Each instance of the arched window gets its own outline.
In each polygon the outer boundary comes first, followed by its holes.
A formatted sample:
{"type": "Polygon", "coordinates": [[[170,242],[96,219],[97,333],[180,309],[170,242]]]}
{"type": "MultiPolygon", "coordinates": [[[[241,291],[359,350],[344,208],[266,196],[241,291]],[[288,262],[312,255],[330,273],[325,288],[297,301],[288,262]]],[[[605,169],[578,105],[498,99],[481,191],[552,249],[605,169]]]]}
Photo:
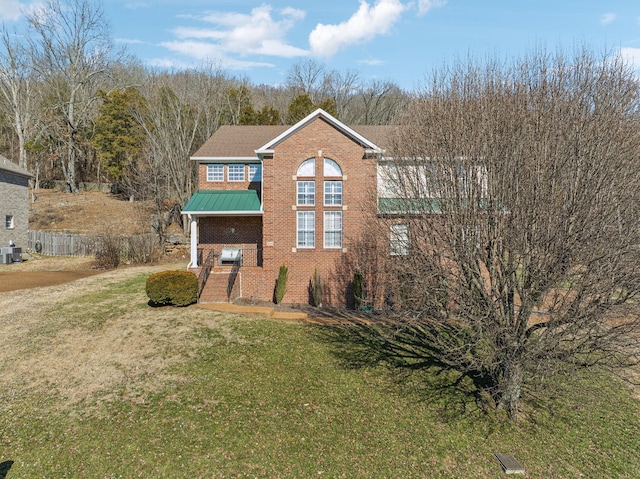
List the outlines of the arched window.
{"type": "Polygon", "coordinates": [[[315,176],[315,159],[311,158],[303,162],[300,166],[297,171],[297,176],[310,177],[315,176]]]}
{"type": "Polygon", "coordinates": [[[342,171],[340,167],[337,162],[328,158],[324,158],[324,177],[338,177],[342,176],[342,171]]]}

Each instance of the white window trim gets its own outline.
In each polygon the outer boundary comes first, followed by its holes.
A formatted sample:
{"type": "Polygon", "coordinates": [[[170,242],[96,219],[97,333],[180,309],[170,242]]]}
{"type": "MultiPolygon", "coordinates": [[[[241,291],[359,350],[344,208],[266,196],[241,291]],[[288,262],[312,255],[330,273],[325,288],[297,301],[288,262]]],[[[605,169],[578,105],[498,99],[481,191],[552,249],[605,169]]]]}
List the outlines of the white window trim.
{"type": "Polygon", "coordinates": [[[300,180],[296,182],[296,206],[315,206],[316,202],[315,203],[316,190],[315,185],[315,181],[304,180],[300,180]],[[313,185],[313,192],[309,193],[306,189],[301,193],[300,187],[304,184],[305,185],[313,185]],[[310,199],[312,202],[301,202],[300,196],[303,195],[305,199],[310,199]]]}
{"type": "Polygon", "coordinates": [[[315,249],[315,211],[298,211],[296,217],[296,240],[297,248],[302,249],[315,249]],[[312,244],[310,245],[303,244],[300,240],[300,232],[305,232],[307,233],[312,232],[312,244]],[[306,217],[311,215],[312,221],[311,219],[312,228],[308,229],[301,229],[301,218],[306,217]]]}
{"type": "Polygon", "coordinates": [[[224,164],[207,164],[207,169],[206,176],[207,182],[224,182],[224,164]],[[220,175],[217,177],[220,179],[216,179],[216,175],[220,175]],[[213,171],[217,169],[218,171],[213,171]]]}
{"type": "Polygon", "coordinates": [[[342,211],[324,211],[324,243],[323,245],[325,249],[341,249],[343,244],[343,216],[342,211]],[[340,229],[328,229],[328,217],[340,217],[340,229]],[[335,233],[339,231],[339,240],[338,244],[328,245],[328,233],[335,233]]]}
{"type": "Polygon", "coordinates": [[[324,183],[324,206],[342,206],[343,202],[343,185],[341,180],[325,180],[324,183]],[[328,193],[327,190],[327,186],[330,184],[336,184],[339,183],[340,187],[339,202],[327,202],[328,195],[334,197],[338,194],[332,191],[328,193]]]}
{"type": "Polygon", "coordinates": [[[15,229],[15,217],[12,215],[6,215],[5,218],[5,223],[6,229],[15,229]]]}
{"type": "MultiPolygon", "coordinates": [[[[243,164],[238,165],[236,164],[230,164],[228,165],[227,166],[227,178],[228,182],[244,182],[246,173],[245,170],[245,165],[243,164]],[[237,167],[242,167],[242,175],[241,179],[232,179],[232,168],[235,169],[240,169],[237,167]]],[[[239,171],[237,172],[233,172],[234,175],[239,173],[239,171]]]]}

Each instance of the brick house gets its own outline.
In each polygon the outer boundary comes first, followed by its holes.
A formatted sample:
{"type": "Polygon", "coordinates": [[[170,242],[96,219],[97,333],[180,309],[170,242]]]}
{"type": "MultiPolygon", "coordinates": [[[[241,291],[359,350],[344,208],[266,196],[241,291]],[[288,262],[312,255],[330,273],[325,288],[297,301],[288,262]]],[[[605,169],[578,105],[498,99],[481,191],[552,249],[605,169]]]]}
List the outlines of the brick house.
{"type": "Polygon", "coordinates": [[[271,301],[280,266],[285,264],[290,271],[284,302],[305,303],[310,302],[310,286],[315,270],[323,278],[324,304],[346,304],[348,278],[339,278],[338,267],[350,253],[352,240],[360,238],[367,227],[365,212],[377,211],[378,163],[384,153],[383,146],[392,126],[347,126],[320,108],[293,126],[223,126],[190,158],[198,164],[198,189],[182,210],[191,221],[191,251],[189,269],[199,275],[204,288],[199,299],[204,302],[231,301],[241,298],[271,301]]]}
{"type": "Polygon", "coordinates": [[[33,177],[30,173],[4,157],[0,156],[0,217],[3,222],[0,228],[0,246],[5,247],[12,241],[18,247],[26,248],[28,239],[29,199],[28,185],[29,179],[33,177]]]}

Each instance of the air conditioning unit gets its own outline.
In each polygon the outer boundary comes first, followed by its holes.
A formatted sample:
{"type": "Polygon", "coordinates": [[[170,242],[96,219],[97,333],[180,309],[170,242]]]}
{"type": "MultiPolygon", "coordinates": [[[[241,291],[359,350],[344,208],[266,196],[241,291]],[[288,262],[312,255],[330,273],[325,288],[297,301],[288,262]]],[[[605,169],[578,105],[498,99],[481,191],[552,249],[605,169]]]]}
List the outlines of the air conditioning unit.
{"type": "Polygon", "coordinates": [[[21,262],[22,260],[21,256],[22,254],[22,248],[17,247],[13,247],[13,252],[12,254],[14,263],[15,262],[21,262]]]}
{"type": "Polygon", "coordinates": [[[0,253],[0,264],[11,264],[13,261],[13,255],[9,253],[0,253]]]}

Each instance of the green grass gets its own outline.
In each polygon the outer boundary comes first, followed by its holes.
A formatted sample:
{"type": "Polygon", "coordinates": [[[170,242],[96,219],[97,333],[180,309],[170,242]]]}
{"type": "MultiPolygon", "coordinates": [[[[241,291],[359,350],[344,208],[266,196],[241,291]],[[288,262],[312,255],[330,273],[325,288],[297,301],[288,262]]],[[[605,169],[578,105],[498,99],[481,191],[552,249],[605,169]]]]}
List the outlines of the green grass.
{"type": "Polygon", "coordinates": [[[527,404],[528,417],[516,426],[494,411],[484,411],[459,393],[436,388],[442,380],[420,371],[407,377],[385,366],[353,367],[335,352],[343,348],[320,327],[220,315],[193,308],[148,308],[144,294],[144,276],[119,284],[113,283],[48,312],[49,328],[54,328],[51,318],[64,316],[61,327],[84,322],[88,334],[100,334],[100,329],[120,315],[129,314],[133,322],[141,314],[151,314],[168,324],[214,314],[214,321],[195,321],[186,338],[165,344],[183,354],[183,361],[173,365],[168,381],[133,398],[120,386],[113,386],[113,401],[99,401],[98,397],[62,408],[57,393],[12,395],[6,390],[0,398],[0,461],[15,461],[6,478],[201,478],[229,477],[310,478],[495,478],[503,475],[492,453],[511,453],[525,465],[527,478],[640,478],[640,430],[639,403],[632,399],[627,388],[598,374],[564,379],[561,395],[527,404]]]}

